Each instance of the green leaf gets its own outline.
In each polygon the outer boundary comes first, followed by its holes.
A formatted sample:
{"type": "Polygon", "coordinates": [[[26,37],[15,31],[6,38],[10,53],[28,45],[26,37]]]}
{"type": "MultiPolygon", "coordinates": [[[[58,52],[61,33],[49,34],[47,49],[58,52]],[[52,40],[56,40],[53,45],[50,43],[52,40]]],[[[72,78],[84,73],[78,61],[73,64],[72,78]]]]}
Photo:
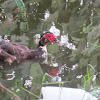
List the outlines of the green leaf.
{"type": "Polygon", "coordinates": [[[88,66],[87,69],[88,79],[89,89],[90,87],[90,78],[88,66]]]}
{"type": "Polygon", "coordinates": [[[100,47],[99,45],[94,45],[96,44],[88,43],[96,47],[100,47]]]}
{"type": "Polygon", "coordinates": [[[85,75],[84,77],[83,75],[84,81],[85,88],[87,86],[86,83],[87,83],[85,75]]]}
{"type": "Polygon", "coordinates": [[[42,84],[45,80],[45,78],[46,74],[45,73],[42,79],[42,84]]]}
{"type": "Polygon", "coordinates": [[[21,87],[21,89],[22,89],[32,95],[38,98],[41,98],[37,95],[36,95],[29,91],[24,88],[21,87]]]}

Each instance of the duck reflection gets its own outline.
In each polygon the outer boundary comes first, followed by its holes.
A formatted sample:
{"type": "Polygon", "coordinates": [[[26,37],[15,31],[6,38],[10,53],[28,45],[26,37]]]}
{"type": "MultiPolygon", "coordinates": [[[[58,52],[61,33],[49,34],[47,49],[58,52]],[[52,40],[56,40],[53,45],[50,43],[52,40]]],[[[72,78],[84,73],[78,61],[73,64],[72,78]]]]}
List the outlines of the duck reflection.
{"type": "MultiPolygon", "coordinates": [[[[37,59],[37,58],[33,60],[27,60],[21,61],[18,65],[17,63],[13,63],[10,65],[6,63],[2,62],[0,62],[0,67],[1,79],[0,79],[3,84],[5,84],[5,86],[14,86],[14,81],[17,79],[22,80],[20,79],[24,79],[24,81],[25,83],[25,80],[30,79],[29,77],[33,77],[34,80],[36,76],[37,79],[37,77],[40,78],[41,81],[40,82],[42,81],[42,78],[45,73],[49,73],[47,74],[51,76],[51,77],[55,77],[56,81],[59,80],[61,80],[60,76],[58,79],[58,75],[62,73],[63,73],[64,67],[64,65],[55,67],[51,66],[51,62],[50,64],[46,58],[41,58],[37,59]],[[9,85],[8,83],[9,80],[9,85]]],[[[28,87],[27,85],[26,87],[28,87]]]]}

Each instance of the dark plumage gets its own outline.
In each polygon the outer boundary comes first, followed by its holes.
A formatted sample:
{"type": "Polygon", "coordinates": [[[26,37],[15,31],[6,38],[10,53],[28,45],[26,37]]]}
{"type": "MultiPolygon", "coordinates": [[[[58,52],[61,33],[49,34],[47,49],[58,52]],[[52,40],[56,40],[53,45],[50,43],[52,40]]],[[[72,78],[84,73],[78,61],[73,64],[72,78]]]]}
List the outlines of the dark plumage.
{"type": "Polygon", "coordinates": [[[4,41],[0,41],[0,60],[2,60],[9,63],[10,64],[14,62],[12,61],[17,61],[19,64],[20,60],[24,59],[28,59],[37,58],[43,57],[47,55],[47,51],[46,46],[48,43],[53,42],[57,43],[59,42],[55,35],[53,33],[49,32],[46,32],[42,35],[41,36],[38,47],[34,50],[31,50],[25,46],[15,43],[8,42],[4,41]]]}

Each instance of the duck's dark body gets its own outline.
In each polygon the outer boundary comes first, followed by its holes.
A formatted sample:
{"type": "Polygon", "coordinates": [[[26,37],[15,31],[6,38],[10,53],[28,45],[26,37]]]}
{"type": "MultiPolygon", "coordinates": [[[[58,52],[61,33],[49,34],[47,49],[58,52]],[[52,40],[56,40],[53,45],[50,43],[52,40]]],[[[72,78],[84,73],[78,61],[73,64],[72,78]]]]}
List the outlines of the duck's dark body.
{"type": "Polygon", "coordinates": [[[43,34],[40,39],[38,47],[34,50],[31,50],[25,46],[15,43],[8,42],[4,41],[0,41],[0,60],[3,60],[9,63],[10,64],[14,61],[15,61],[19,62],[20,60],[25,59],[37,58],[44,57],[46,54],[47,56],[46,44],[50,42],[51,42],[51,39],[53,43],[54,39],[56,39],[54,35],[53,34],[49,32],[50,33],[45,33],[46,35],[43,34]]]}
{"type": "Polygon", "coordinates": [[[31,50],[25,46],[18,44],[9,42],[1,41],[0,42],[0,47],[1,51],[0,56],[0,60],[4,60],[10,57],[13,57],[11,58],[16,57],[16,60],[19,61],[23,59],[27,59],[36,58],[43,57],[43,53],[44,55],[45,51],[43,51],[42,47],[38,47],[37,49],[33,50],[31,50]]]}
{"type": "Polygon", "coordinates": [[[10,59],[15,60],[15,58],[18,62],[20,59],[28,58],[28,55],[30,55],[30,50],[26,47],[25,46],[14,43],[2,41],[0,41],[0,51],[1,51],[0,55],[0,59],[3,60],[7,60],[7,58],[12,58],[10,59]]]}

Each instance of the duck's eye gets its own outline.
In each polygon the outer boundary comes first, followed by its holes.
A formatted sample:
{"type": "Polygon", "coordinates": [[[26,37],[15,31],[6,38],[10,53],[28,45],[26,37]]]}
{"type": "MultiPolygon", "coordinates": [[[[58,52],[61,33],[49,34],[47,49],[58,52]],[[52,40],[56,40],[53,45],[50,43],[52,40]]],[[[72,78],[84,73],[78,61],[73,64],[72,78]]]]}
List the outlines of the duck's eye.
{"type": "Polygon", "coordinates": [[[49,34],[48,37],[51,37],[49,34]]]}

